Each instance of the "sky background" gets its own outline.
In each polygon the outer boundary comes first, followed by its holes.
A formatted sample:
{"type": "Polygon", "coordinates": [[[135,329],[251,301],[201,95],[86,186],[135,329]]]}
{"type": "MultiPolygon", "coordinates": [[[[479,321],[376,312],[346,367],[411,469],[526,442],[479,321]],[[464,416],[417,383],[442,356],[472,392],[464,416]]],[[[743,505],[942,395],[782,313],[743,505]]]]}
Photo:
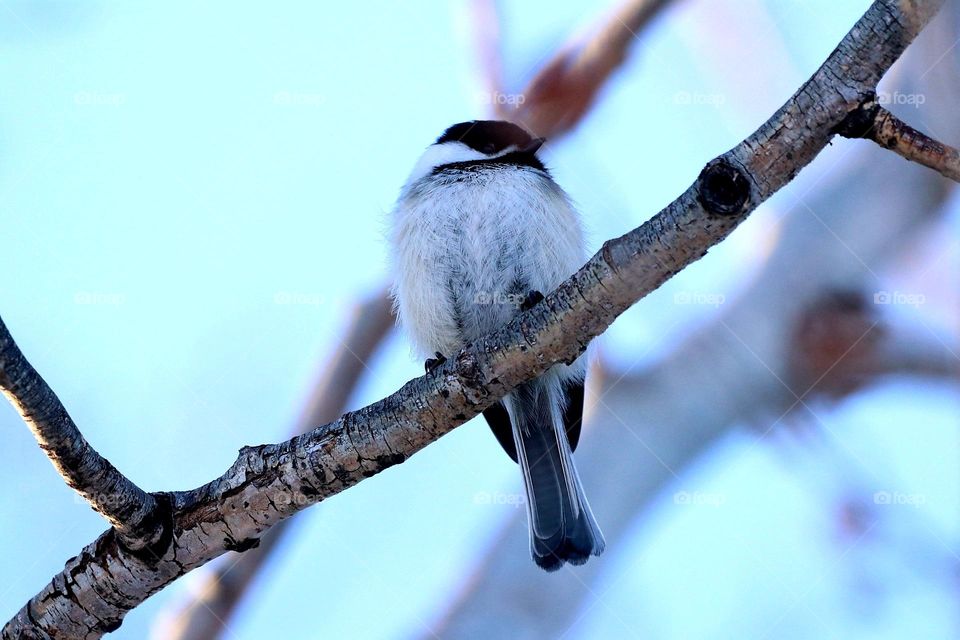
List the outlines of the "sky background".
{"type": "MultiPolygon", "coordinates": [[[[223,473],[241,446],[285,438],[322,358],[335,347],[351,303],[386,281],[385,217],[420,151],[450,124],[486,115],[462,3],[169,3],[0,0],[0,74],[7,79],[0,109],[0,313],[24,352],[60,397],[90,442],[139,485],[149,490],[191,489],[223,473]]],[[[781,444],[754,448],[751,433],[737,430],[686,471],[686,479],[736,498],[714,508],[678,509],[669,486],[636,526],[629,544],[604,555],[604,606],[587,611],[565,637],[848,638],[956,637],[960,487],[956,470],[960,405],[955,386],[898,379],[870,389],[820,413],[844,446],[781,444]],[[924,497],[922,505],[894,507],[876,539],[839,558],[828,497],[859,481],[864,463],[893,490],[924,497]]],[[[769,116],[823,60],[869,4],[866,0],[730,1],[723,30],[704,23],[705,0],[684,0],[650,27],[582,127],[550,148],[545,161],[584,213],[592,248],[640,224],[686,188],[706,161],[733,146],[769,116]]],[[[472,421],[408,461],[296,517],[296,528],[230,625],[229,638],[395,637],[426,633],[439,608],[515,506],[476,504],[478,492],[519,492],[519,474],[480,421],[472,421]]],[[[61,482],[12,407],[0,405],[0,577],[0,618],[8,618],[106,525],[61,482]]],[[[714,292],[732,300],[760,265],[774,224],[790,207],[776,196],[711,254],[629,311],[600,342],[614,368],[650,363],[718,312],[716,306],[671,304],[677,291],[714,292]]],[[[563,41],[598,18],[598,2],[502,2],[507,89],[516,90],[563,41]]],[[[377,355],[350,405],[357,408],[386,395],[423,370],[398,333],[377,355]]],[[[115,638],[144,638],[159,613],[182,596],[198,576],[189,575],[129,614],[115,638]]],[[[932,284],[920,313],[934,330],[948,332],[957,302],[932,284]]],[[[852,141],[839,141],[799,177],[808,186],[832,170],[852,141]]],[[[960,261],[954,249],[931,272],[930,281],[956,278],[960,261]]],[[[955,198],[944,229],[956,234],[960,209],[955,198]]]]}

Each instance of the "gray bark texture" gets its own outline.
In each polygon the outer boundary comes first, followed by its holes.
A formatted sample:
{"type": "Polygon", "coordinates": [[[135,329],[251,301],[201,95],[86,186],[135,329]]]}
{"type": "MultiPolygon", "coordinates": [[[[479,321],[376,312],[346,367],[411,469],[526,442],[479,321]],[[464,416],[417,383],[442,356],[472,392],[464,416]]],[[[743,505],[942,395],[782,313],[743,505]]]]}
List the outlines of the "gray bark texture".
{"type": "Polygon", "coordinates": [[[686,192],[641,227],[610,241],[576,273],[538,305],[497,332],[463,349],[430,375],[409,382],[391,396],[285,442],[243,448],[236,462],[220,477],[197,489],[153,495],[157,505],[169,505],[172,525],[168,543],[135,549],[127,545],[114,528],[86,547],[2,629],[2,638],[96,638],[119,627],[125,613],[177,578],[229,550],[242,551],[255,547],[264,531],[302,509],[397,464],[478,413],[518,385],[533,378],[557,362],[571,362],[626,309],[723,239],[762,202],[793,178],[831,140],[839,127],[872,96],[879,80],[943,3],[939,0],[879,0],[871,6],[816,73],[754,135],[710,163],[686,192]]]}

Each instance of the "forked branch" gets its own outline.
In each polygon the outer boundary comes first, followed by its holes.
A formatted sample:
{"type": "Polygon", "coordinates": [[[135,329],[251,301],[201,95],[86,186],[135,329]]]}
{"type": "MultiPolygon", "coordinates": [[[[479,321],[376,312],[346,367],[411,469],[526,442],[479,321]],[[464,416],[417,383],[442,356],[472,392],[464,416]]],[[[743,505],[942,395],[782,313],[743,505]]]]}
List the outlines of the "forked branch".
{"type": "Polygon", "coordinates": [[[66,483],[77,492],[110,522],[123,546],[130,551],[145,551],[155,544],[162,550],[168,546],[172,532],[170,510],[165,501],[145,492],[120,472],[94,449],[84,437],[57,396],[22,354],[6,326],[0,318],[0,389],[19,413],[33,433],[40,447],[44,451],[66,483]]]}

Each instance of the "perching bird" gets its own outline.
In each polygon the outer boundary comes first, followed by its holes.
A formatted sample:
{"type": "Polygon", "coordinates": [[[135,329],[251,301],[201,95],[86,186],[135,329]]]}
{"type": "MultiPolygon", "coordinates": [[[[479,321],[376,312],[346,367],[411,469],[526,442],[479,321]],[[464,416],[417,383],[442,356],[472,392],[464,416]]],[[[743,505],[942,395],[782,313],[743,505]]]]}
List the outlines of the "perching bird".
{"type": "MultiPolygon", "coordinates": [[[[395,281],[392,292],[400,321],[419,352],[430,357],[426,363],[428,372],[470,342],[503,326],[516,314],[535,305],[586,261],[580,218],[564,191],[556,184],[536,153],[544,141],[506,121],[471,121],[449,127],[420,157],[402,191],[390,221],[390,244],[395,281]]],[[[526,492],[532,557],[539,566],[551,572],[566,563],[581,564],[604,550],[604,540],[586,500],[571,454],[579,439],[583,409],[585,362],[582,357],[571,365],[557,364],[536,379],[520,386],[483,414],[502,447],[521,467],[526,492]]]]}

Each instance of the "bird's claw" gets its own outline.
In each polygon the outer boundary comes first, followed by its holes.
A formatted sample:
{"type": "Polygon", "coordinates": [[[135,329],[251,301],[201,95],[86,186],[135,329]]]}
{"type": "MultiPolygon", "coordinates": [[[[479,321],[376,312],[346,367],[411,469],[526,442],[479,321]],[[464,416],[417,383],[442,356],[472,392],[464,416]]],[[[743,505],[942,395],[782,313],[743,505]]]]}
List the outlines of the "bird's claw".
{"type": "Polygon", "coordinates": [[[544,295],[539,291],[535,290],[531,290],[519,307],[521,311],[528,311],[538,304],[544,299],[544,295]]]}
{"type": "Polygon", "coordinates": [[[430,374],[431,373],[446,362],[446,357],[439,352],[435,352],[435,358],[430,358],[426,359],[424,365],[426,374],[430,374]]]}

